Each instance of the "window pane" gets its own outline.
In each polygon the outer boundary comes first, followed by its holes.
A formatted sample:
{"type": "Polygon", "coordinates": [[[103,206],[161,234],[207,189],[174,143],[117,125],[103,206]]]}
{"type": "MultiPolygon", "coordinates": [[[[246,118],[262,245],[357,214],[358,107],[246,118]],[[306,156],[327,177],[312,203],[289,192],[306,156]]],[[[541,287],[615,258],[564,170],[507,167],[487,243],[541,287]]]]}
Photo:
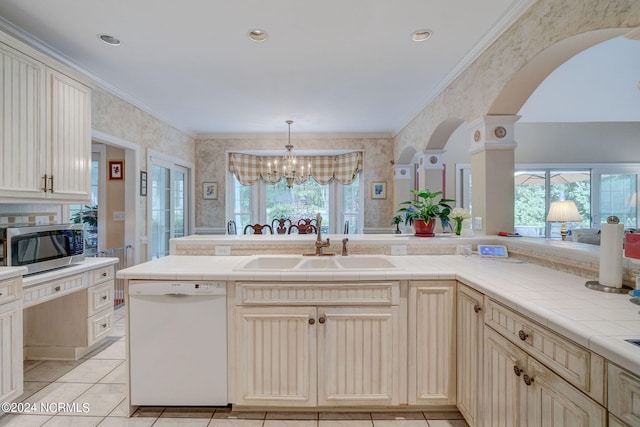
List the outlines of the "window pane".
{"type": "Polygon", "coordinates": [[[238,181],[236,176],[234,173],[232,176],[233,181],[232,204],[232,215],[231,220],[235,221],[237,231],[241,234],[245,227],[247,225],[251,223],[251,186],[244,186],[238,181]]]}
{"type": "Polygon", "coordinates": [[[170,170],[161,166],[153,165],[152,170],[152,195],[151,199],[152,205],[152,223],[151,227],[152,237],[152,245],[151,258],[155,259],[169,254],[169,240],[171,232],[170,224],[171,206],[170,170]]]}
{"type": "Polygon", "coordinates": [[[514,190],[514,230],[522,236],[545,237],[546,215],[546,210],[545,171],[519,171],[515,173],[514,190]]]}
{"type": "Polygon", "coordinates": [[[184,219],[185,209],[185,173],[175,171],[174,176],[174,237],[185,237],[185,223],[184,219]]]}
{"type": "Polygon", "coordinates": [[[98,252],[98,232],[97,228],[98,216],[98,189],[99,167],[99,154],[93,152],[91,166],[91,205],[74,204],[69,206],[70,210],[70,223],[82,223],[85,234],[85,245],[84,249],[86,255],[92,255],[98,252]]]}
{"type": "Polygon", "coordinates": [[[317,213],[321,214],[323,218],[322,225],[322,232],[326,233],[329,228],[331,223],[331,219],[328,214],[329,185],[321,186],[313,178],[309,178],[304,184],[298,185],[294,185],[291,189],[287,188],[286,183],[284,180],[275,185],[266,185],[266,220],[270,225],[274,218],[290,218],[293,224],[297,223],[299,219],[315,218],[317,213]]]}
{"type": "Polygon", "coordinates": [[[598,224],[606,222],[607,217],[613,215],[617,216],[622,224],[627,228],[637,228],[637,202],[636,198],[637,190],[637,174],[602,174],[600,177],[600,216],[598,224]]]}
{"type": "MultiPolygon", "coordinates": [[[[590,171],[550,171],[550,202],[566,200],[574,201],[582,219],[582,223],[566,223],[567,230],[582,228],[590,228],[591,224],[591,194],[590,171]]],[[[550,238],[561,238],[561,223],[550,223],[550,238]]]]}
{"type": "MultiPolygon", "coordinates": [[[[363,224],[360,224],[360,209],[361,211],[360,202],[360,174],[358,174],[352,184],[343,186],[343,201],[344,217],[345,223],[348,222],[349,229],[349,233],[352,234],[360,233],[363,228],[363,224]]],[[[343,231],[342,229],[338,229],[339,233],[343,231]]]]}

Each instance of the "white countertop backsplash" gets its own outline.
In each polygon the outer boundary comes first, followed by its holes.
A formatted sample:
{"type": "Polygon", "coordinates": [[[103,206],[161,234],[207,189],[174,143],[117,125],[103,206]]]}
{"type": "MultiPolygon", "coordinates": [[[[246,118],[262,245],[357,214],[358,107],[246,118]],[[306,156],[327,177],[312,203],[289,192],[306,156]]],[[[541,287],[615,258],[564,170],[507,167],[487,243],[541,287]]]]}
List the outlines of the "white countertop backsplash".
{"type": "Polygon", "coordinates": [[[196,280],[222,280],[307,281],[396,280],[459,280],[511,308],[640,376],[640,348],[624,341],[628,338],[640,339],[640,306],[630,303],[628,295],[603,293],[585,288],[585,278],[512,258],[503,260],[481,258],[477,256],[445,255],[436,256],[409,255],[388,257],[397,266],[397,270],[359,271],[332,270],[328,271],[270,270],[250,271],[239,268],[251,258],[246,256],[170,256],[128,268],[117,273],[117,277],[129,279],[196,280]]]}

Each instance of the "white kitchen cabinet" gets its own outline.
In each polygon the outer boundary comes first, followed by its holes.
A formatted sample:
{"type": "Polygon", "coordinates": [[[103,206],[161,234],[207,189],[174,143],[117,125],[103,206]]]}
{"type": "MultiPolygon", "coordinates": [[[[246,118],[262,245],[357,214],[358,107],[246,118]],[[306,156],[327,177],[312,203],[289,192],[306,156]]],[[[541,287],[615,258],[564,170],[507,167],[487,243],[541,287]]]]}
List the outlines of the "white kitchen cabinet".
{"type": "Polygon", "coordinates": [[[46,128],[45,80],[46,70],[43,64],[3,43],[0,43],[0,100],[0,117],[3,129],[0,133],[0,153],[2,153],[2,170],[0,174],[0,198],[45,198],[43,178],[46,152],[45,148],[46,128]]]}
{"type": "Polygon", "coordinates": [[[483,354],[483,338],[484,324],[483,315],[484,295],[465,285],[458,283],[457,299],[457,405],[458,409],[464,417],[470,427],[478,426],[481,415],[479,413],[482,408],[482,393],[480,389],[483,354]]]}
{"type": "Polygon", "coordinates": [[[232,403],[240,405],[269,406],[316,406],[317,401],[316,388],[316,307],[238,307],[236,311],[235,328],[235,344],[236,358],[228,362],[235,368],[236,398],[232,403]]]}
{"type": "Polygon", "coordinates": [[[529,356],[525,375],[529,375],[530,382],[527,386],[527,425],[531,427],[563,427],[567,426],[586,427],[599,427],[607,425],[607,410],[579,391],[570,384],[534,358],[529,356]]]}
{"type": "Polygon", "coordinates": [[[484,373],[482,381],[483,398],[483,408],[480,425],[487,427],[504,426],[515,427],[526,426],[526,384],[522,381],[522,376],[526,370],[527,354],[488,327],[484,332],[484,373]]]}
{"type": "Polygon", "coordinates": [[[48,179],[48,198],[67,201],[81,201],[89,199],[91,188],[91,124],[90,120],[91,110],[91,91],[87,86],[55,70],[48,68],[47,73],[48,92],[49,100],[46,105],[50,108],[47,115],[49,119],[47,142],[49,149],[48,156],[50,175],[48,179]]]}
{"type": "Polygon", "coordinates": [[[113,325],[114,303],[114,265],[109,265],[61,278],[56,280],[27,288],[24,295],[29,299],[24,312],[25,332],[24,336],[25,354],[27,360],[50,359],[67,359],[76,360],[88,353],[105,337],[111,332],[113,325]]]}
{"type": "Polygon", "coordinates": [[[318,406],[348,406],[363,405],[367,406],[398,405],[398,377],[397,373],[398,361],[398,307],[318,307],[317,346],[318,364],[318,406]]]}
{"type": "Polygon", "coordinates": [[[2,101],[0,105],[0,117],[4,127],[0,135],[0,150],[3,154],[0,178],[0,196],[4,202],[18,203],[23,202],[67,202],[88,201],[90,196],[91,124],[91,90],[77,74],[68,70],[44,55],[0,31],[0,92],[2,101]]]}
{"type": "Polygon", "coordinates": [[[0,281],[0,402],[9,402],[22,394],[23,390],[23,330],[21,288],[21,277],[0,281]]]}
{"type": "MultiPolygon", "coordinates": [[[[587,357],[577,362],[573,354],[583,354],[583,349],[506,308],[490,300],[486,306],[484,340],[484,368],[482,425],[487,427],[499,425],[512,426],[547,427],[562,426],[593,427],[606,425],[607,413],[605,408],[575,386],[573,382],[586,385],[602,383],[602,378],[587,378],[588,382],[580,381],[581,376],[575,376],[576,372],[586,372],[585,376],[590,377],[591,365],[599,366],[599,359],[592,361],[587,357]],[[534,355],[541,354],[549,366],[541,362],[534,355]],[[501,333],[494,331],[495,326],[501,333]]],[[[600,395],[596,386],[587,389],[600,395]]],[[[604,372],[594,369],[602,376],[604,372]]]]}
{"type": "Polygon", "coordinates": [[[640,425],[640,388],[640,377],[636,376],[612,363],[608,363],[608,410],[619,419],[619,425],[624,426],[623,422],[631,426],[636,426],[640,425]]]}
{"type": "Polygon", "coordinates": [[[237,283],[228,294],[231,327],[229,341],[230,394],[231,404],[243,406],[322,407],[366,406],[371,407],[385,407],[399,404],[399,346],[399,284],[390,282],[326,284],[306,283],[295,284],[237,283]]]}
{"type": "Polygon", "coordinates": [[[408,365],[415,368],[415,374],[410,372],[408,380],[408,404],[413,405],[421,404],[432,405],[456,405],[456,308],[455,304],[456,294],[456,281],[410,281],[409,285],[408,308],[408,365]]]}

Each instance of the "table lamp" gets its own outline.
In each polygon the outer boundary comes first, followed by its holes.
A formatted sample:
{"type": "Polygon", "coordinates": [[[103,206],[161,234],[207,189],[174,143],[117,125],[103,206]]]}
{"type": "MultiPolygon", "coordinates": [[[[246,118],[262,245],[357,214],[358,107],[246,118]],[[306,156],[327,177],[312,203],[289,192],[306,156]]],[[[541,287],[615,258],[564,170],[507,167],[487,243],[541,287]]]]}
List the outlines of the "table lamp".
{"type": "Polygon", "coordinates": [[[561,222],[561,234],[562,240],[566,240],[567,232],[565,222],[581,222],[582,219],[574,202],[572,201],[553,201],[550,207],[548,215],[546,220],[549,222],[561,222]]]}

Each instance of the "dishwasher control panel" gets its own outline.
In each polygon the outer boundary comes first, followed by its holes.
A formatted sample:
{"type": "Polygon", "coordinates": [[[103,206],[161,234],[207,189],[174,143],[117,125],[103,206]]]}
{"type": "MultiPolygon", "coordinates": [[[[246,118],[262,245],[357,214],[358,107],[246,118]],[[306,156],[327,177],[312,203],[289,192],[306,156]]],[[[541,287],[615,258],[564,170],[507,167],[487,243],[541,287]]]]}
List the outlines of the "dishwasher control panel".
{"type": "Polygon", "coordinates": [[[220,281],[173,281],[169,280],[139,281],[129,281],[129,295],[171,295],[175,296],[184,295],[226,295],[226,282],[220,281]]]}

